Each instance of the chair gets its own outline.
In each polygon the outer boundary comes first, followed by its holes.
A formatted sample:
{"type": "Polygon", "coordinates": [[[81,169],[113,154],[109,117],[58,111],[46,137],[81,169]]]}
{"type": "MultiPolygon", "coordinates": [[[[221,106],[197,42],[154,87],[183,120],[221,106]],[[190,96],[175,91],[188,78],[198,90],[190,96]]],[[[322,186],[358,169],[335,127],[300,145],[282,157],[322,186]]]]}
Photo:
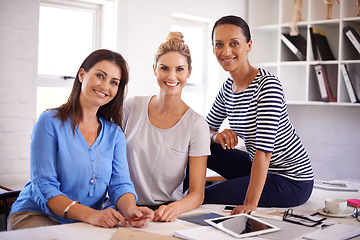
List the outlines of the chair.
{"type": "MultiPolygon", "coordinates": [[[[5,230],[7,229],[7,219],[9,215],[10,211],[10,208],[12,204],[16,199],[19,195],[21,191],[19,190],[12,190],[2,186],[0,186],[1,189],[7,190],[4,192],[0,192],[0,200],[2,200],[2,206],[4,210],[4,216],[5,230]]],[[[0,205],[1,207],[1,202],[0,205]]]]}

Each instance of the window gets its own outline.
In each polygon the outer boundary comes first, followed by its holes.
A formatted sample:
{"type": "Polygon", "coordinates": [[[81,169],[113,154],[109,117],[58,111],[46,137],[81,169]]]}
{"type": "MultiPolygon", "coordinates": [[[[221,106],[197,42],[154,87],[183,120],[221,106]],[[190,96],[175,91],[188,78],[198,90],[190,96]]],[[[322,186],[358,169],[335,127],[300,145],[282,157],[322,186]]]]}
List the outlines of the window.
{"type": "Polygon", "coordinates": [[[209,23],[201,21],[192,20],[180,17],[175,16],[173,19],[173,23],[171,26],[171,31],[179,31],[184,35],[184,39],[185,43],[189,46],[191,54],[192,60],[192,72],[187,84],[182,93],[182,98],[187,105],[188,105],[195,111],[202,115],[206,114],[207,109],[205,104],[206,96],[207,75],[208,75],[206,64],[208,56],[208,50],[212,48],[209,44],[210,39],[209,34],[209,23]]]}
{"type": "MultiPolygon", "coordinates": [[[[66,101],[71,91],[74,78],[81,63],[90,53],[101,46],[101,40],[100,35],[105,35],[101,37],[106,39],[106,30],[101,28],[103,19],[101,15],[112,1],[105,1],[103,6],[100,1],[96,1],[97,3],[62,0],[42,0],[40,7],[39,31],[38,68],[37,104],[36,111],[38,117],[42,111],[48,108],[58,107],[66,101]]],[[[106,46],[110,49],[113,46],[106,46]]],[[[102,14],[107,16],[109,14],[102,14]]]]}

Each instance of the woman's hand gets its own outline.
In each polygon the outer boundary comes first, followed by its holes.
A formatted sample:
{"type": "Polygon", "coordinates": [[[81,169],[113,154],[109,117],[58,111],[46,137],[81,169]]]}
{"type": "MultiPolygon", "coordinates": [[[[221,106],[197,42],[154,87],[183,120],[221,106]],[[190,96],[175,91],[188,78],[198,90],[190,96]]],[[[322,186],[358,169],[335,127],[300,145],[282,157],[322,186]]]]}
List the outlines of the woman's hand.
{"type": "Polygon", "coordinates": [[[251,214],[249,213],[256,210],[256,206],[252,205],[249,205],[245,204],[243,205],[239,205],[235,208],[232,210],[231,215],[240,214],[242,213],[251,214]]]}
{"type": "Polygon", "coordinates": [[[250,178],[250,180],[246,196],[243,204],[236,207],[231,213],[231,215],[245,213],[249,213],[256,210],[262,192],[266,181],[269,165],[272,153],[265,152],[257,150],[254,157],[253,162],[250,178]]]}
{"type": "Polygon", "coordinates": [[[153,221],[166,222],[171,222],[178,218],[178,217],[180,213],[177,209],[173,207],[169,204],[170,205],[161,205],[155,212],[154,216],[153,221]]]}
{"type": "Polygon", "coordinates": [[[112,208],[107,208],[109,209],[101,210],[94,210],[89,214],[87,222],[91,224],[91,225],[98,226],[106,228],[110,228],[116,226],[120,221],[123,226],[126,226],[126,222],[125,219],[122,214],[119,213],[119,212],[112,208]]]}
{"type": "Polygon", "coordinates": [[[238,137],[236,133],[232,130],[230,129],[226,129],[219,133],[215,133],[212,138],[215,143],[219,143],[221,144],[223,149],[234,149],[235,147],[238,143],[238,137]]]}
{"type": "MultiPolygon", "coordinates": [[[[132,226],[137,227],[144,227],[148,225],[150,221],[154,216],[154,212],[150,209],[146,207],[140,207],[136,206],[136,202],[135,197],[136,196],[131,193],[125,193],[117,200],[116,205],[117,209],[129,220],[131,219],[145,217],[150,217],[145,219],[128,221],[132,226]]],[[[123,226],[126,226],[126,221],[124,225],[122,222],[123,226]]]]}
{"type": "MultiPolygon", "coordinates": [[[[146,227],[149,223],[154,217],[154,211],[146,207],[136,207],[132,208],[129,208],[126,213],[125,216],[126,214],[127,219],[129,219],[128,223],[132,226],[141,228],[142,227],[146,227]],[[131,219],[139,218],[143,218],[141,217],[145,217],[144,219],[131,221],[131,219]]],[[[126,226],[126,223],[125,225],[122,226],[126,226]]]]}

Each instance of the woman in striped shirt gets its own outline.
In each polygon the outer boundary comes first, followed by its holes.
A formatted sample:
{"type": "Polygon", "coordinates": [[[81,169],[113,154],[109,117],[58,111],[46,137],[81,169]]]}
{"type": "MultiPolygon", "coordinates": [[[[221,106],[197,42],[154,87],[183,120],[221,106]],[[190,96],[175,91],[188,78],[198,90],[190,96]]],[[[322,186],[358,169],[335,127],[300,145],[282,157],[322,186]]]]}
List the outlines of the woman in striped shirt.
{"type": "Polygon", "coordinates": [[[206,119],[210,128],[212,145],[210,149],[212,153],[208,160],[208,167],[221,175],[228,180],[206,188],[204,203],[210,203],[233,204],[238,205],[231,214],[249,213],[258,207],[288,207],[300,205],[307,201],[312,192],[314,176],[311,164],[306,151],[289,119],[284,93],[280,81],[272,74],[261,68],[257,69],[250,65],[247,56],[253,46],[248,25],[242,18],[235,16],[224,16],[215,23],[212,34],[213,51],[219,63],[225,71],[230,72],[230,77],[224,82],[206,119]],[[244,140],[247,153],[234,148],[238,143],[238,137],[244,140]],[[218,132],[221,125],[227,117],[231,128],[218,132]]]}

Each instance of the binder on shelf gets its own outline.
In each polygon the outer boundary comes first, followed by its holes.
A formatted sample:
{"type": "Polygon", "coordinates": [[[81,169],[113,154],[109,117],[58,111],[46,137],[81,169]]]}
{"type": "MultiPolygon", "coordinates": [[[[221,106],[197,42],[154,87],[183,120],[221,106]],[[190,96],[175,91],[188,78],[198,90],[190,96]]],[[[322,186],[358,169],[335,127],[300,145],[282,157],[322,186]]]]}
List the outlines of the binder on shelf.
{"type": "Polygon", "coordinates": [[[312,46],[312,49],[314,60],[319,60],[318,51],[316,45],[315,38],[313,32],[312,27],[309,28],[310,33],[310,37],[312,46]]]}
{"type": "Polygon", "coordinates": [[[345,64],[341,64],[341,70],[346,87],[347,88],[350,99],[350,100],[352,103],[356,103],[360,102],[359,98],[356,93],[354,87],[353,83],[352,82],[348,73],[348,72],[347,68],[345,64]]]}
{"type": "Polygon", "coordinates": [[[360,34],[358,30],[354,28],[349,26],[345,26],[343,30],[343,31],[347,37],[360,54],[360,34]]]}
{"type": "Polygon", "coordinates": [[[287,33],[283,33],[281,37],[281,39],[288,48],[295,54],[298,59],[302,61],[306,60],[306,47],[307,43],[305,39],[300,35],[292,36],[291,35],[287,33]]]}
{"type": "Polygon", "coordinates": [[[309,28],[312,42],[312,44],[314,55],[315,60],[322,60],[320,61],[327,60],[335,60],[335,58],[331,49],[328,41],[326,32],[316,28],[312,27],[309,28]]]}
{"type": "Polygon", "coordinates": [[[322,100],[324,101],[337,102],[337,99],[332,93],[328,77],[324,66],[320,64],[316,65],[315,64],[315,69],[319,87],[322,100]]]}

